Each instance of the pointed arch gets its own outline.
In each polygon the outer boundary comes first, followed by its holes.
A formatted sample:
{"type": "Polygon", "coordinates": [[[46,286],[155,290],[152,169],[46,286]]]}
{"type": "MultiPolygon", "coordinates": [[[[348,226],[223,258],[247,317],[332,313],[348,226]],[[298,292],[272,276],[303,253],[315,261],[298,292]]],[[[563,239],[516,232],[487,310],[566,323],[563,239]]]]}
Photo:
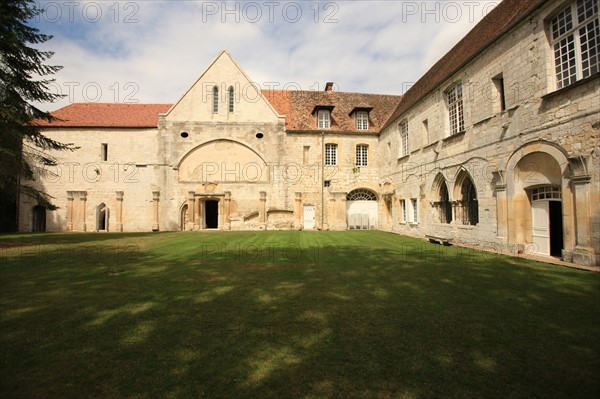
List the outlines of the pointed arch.
{"type": "Polygon", "coordinates": [[[471,176],[465,169],[460,169],[457,175],[453,193],[454,203],[454,214],[457,221],[462,222],[463,225],[471,225],[476,226],[479,222],[479,213],[477,189],[471,176]]]}
{"type": "Polygon", "coordinates": [[[452,208],[452,204],[450,200],[449,192],[446,180],[442,173],[440,171],[434,180],[433,187],[432,186],[433,196],[434,200],[433,205],[437,213],[437,217],[439,222],[448,224],[452,222],[453,218],[452,208]]]}

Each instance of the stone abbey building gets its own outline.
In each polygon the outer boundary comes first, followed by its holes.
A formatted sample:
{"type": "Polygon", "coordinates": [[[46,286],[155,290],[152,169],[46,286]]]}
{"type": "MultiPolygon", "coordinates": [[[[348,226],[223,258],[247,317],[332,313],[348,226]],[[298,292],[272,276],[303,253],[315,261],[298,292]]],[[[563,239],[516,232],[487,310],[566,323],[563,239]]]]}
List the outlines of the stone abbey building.
{"type": "Polygon", "coordinates": [[[53,113],[61,120],[42,124],[44,134],[59,141],[75,143],[80,149],[72,153],[58,153],[59,168],[35,182],[54,197],[59,210],[47,211],[25,197],[20,200],[20,231],[105,231],[313,229],[333,230],[378,229],[424,238],[428,235],[470,245],[558,257],[577,264],[598,265],[600,261],[600,29],[597,0],[504,0],[402,96],[335,92],[329,83],[324,91],[278,91],[258,89],[226,50],[220,54],[175,104],[72,104],[53,113]]]}

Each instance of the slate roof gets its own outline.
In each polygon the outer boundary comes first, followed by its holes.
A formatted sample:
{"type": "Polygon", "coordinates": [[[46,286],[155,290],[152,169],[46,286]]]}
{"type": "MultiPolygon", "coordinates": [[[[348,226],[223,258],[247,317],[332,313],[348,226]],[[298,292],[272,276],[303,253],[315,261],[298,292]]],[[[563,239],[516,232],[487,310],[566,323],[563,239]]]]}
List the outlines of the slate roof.
{"type": "Polygon", "coordinates": [[[547,0],[504,0],[491,11],[460,41],[418,80],[405,94],[402,101],[394,112],[387,124],[390,124],[440,85],[476,56],[530,13],[547,0]]]}
{"type": "Polygon", "coordinates": [[[74,103],[52,112],[52,115],[61,120],[50,122],[37,120],[35,124],[39,126],[50,127],[111,127],[134,128],[156,128],[158,125],[158,115],[168,111],[172,104],[133,104],[111,103],[74,103]]]}

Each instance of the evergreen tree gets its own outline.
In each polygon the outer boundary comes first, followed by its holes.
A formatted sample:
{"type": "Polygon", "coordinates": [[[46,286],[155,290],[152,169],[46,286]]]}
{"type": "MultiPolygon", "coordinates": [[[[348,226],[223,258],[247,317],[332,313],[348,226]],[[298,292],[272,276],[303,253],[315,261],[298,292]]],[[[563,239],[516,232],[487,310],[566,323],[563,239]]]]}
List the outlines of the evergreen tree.
{"type": "Polygon", "coordinates": [[[52,197],[32,185],[35,177],[48,170],[49,166],[56,165],[56,160],[46,152],[50,150],[74,150],[73,145],[60,143],[43,135],[34,120],[54,121],[52,115],[37,108],[34,103],[52,102],[63,96],[49,91],[49,85],[55,80],[46,78],[60,70],[62,66],[49,66],[44,63],[55,53],[48,51],[42,51],[33,47],[50,40],[52,36],[41,34],[39,30],[29,25],[30,20],[42,13],[32,0],[1,0],[0,5],[0,230],[12,230],[16,228],[16,217],[19,197],[25,195],[33,198],[38,204],[51,210],[56,208],[51,202],[52,197]]]}

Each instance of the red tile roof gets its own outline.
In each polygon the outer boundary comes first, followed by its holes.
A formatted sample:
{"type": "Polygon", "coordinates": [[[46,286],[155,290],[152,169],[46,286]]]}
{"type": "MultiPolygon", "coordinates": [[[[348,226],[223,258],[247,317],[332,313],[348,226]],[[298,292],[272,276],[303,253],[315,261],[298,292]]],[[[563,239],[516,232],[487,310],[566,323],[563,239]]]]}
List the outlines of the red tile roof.
{"type": "MultiPolygon", "coordinates": [[[[316,120],[313,111],[316,106],[334,106],[331,117],[332,125],[328,131],[350,132],[356,131],[354,119],[351,113],[355,107],[371,108],[369,133],[378,133],[400,101],[401,97],[396,96],[334,92],[264,90],[262,93],[271,104],[277,113],[286,117],[286,131],[317,131],[316,120]]],[[[60,120],[49,123],[45,121],[37,121],[37,126],[50,127],[100,127],[157,128],[159,115],[167,112],[172,104],[122,104],[100,103],[75,103],[60,109],[51,114],[60,120]]]]}
{"type": "Polygon", "coordinates": [[[52,115],[60,120],[51,122],[43,121],[36,121],[35,124],[39,126],[50,127],[113,127],[136,128],[156,128],[158,125],[158,115],[168,111],[172,104],[133,104],[111,103],[74,103],[52,112],[52,115]]]}
{"type": "Polygon", "coordinates": [[[268,100],[279,115],[286,116],[286,131],[290,126],[290,119],[289,117],[291,113],[290,95],[291,91],[279,90],[262,90],[263,96],[268,100]]]}
{"type": "Polygon", "coordinates": [[[488,14],[458,43],[446,54],[422,77],[405,93],[402,101],[394,112],[387,125],[393,122],[450,77],[482,51],[492,44],[495,40],[519,22],[547,0],[504,0],[488,14]]]}

